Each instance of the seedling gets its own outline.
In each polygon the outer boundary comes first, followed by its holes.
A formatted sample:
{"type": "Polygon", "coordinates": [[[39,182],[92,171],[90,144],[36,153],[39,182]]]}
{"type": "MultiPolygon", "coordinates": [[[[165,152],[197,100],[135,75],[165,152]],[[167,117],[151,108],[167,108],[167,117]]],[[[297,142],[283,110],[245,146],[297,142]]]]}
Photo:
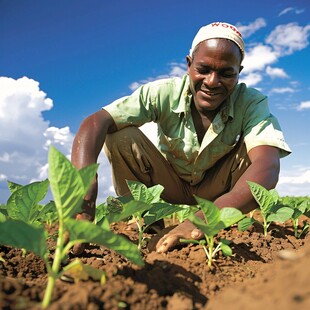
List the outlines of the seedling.
{"type": "Polygon", "coordinates": [[[257,183],[248,181],[249,186],[252,194],[259,206],[263,220],[263,223],[254,219],[253,217],[245,218],[238,223],[238,227],[240,231],[244,231],[248,229],[252,224],[257,223],[263,227],[264,236],[267,236],[267,232],[269,227],[272,222],[278,222],[283,223],[289,219],[290,219],[294,212],[292,208],[286,207],[281,206],[279,199],[279,195],[275,189],[269,190],[258,184],[257,183]]]}
{"type": "Polygon", "coordinates": [[[147,186],[140,182],[127,180],[127,184],[133,197],[122,197],[116,198],[110,197],[108,201],[108,206],[109,214],[107,215],[107,219],[110,223],[124,220],[131,217],[133,222],[137,225],[139,237],[138,242],[138,248],[141,250],[143,244],[144,238],[143,238],[145,230],[153,223],[170,215],[183,209],[182,207],[170,204],[163,201],[160,196],[164,188],[160,185],[156,185],[152,187],[147,188],[147,186]]]}
{"type": "Polygon", "coordinates": [[[199,197],[195,196],[196,201],[198,202],[198,206],[201,210],[204,216],[205,221],[193,214],[193,213],[189,215],[188,219],[201,230],[204,234],[205,239],[199,241],[195,240],[186,240],[182,239],[181,242],[189,242],[198,244],[202,245],[207,257],[207,263],[210,268],[215,260],[216,255],[220,250],[226,256],[232,255],[232,250],[229,245],[229,241],[224,239],[220,239],[220,241],[215,247],[215,238],[222,229],[227,228],[241,220],[244,216],[241,211],[235,208],[224,208],[220,209],[212,202],[199,197]]]}
{"type": "MultiPolygon", "coordinates": [[[[96,243],[112,249],[125,256],[133,262],[139,265],[143,265],[143,261],[140,255],[139,251],[135,245],[121,236],[111,232],[106,221],[100,226],[94,224],[90,222],[73,220],[72,216],[81,211],[81,207],[83,199],[95,175],[98,165],[93,165],[77,170],[64,155],[59,152],[52,146],[49,153],[49,179],[52,192],[54,197],[58,218],[58,235],[56,243],[56,247],[53,260],[51,265],[49,258],[49,251],[46,244],[47,232],[42,225],[37,225],[28,219],[32,219],[31,214],[35,214],[31,198],[24,206],[29,216],[24,216],[24,220],[13,218],[8,218],[0,223],[0,244],[26,249],[35,253],[44,260],[48,274],[48,282],[42,303],[42,308],[47,308],[51,301],[52,294],[56,279],[62,276],[61,263],[66,256],[70,248],[77,243],[96,243]],[[70,239],[67,245],[64,244],[64,235],[65,231],[69,231],[70,239]]],[[[66,271],[71,268],[76,268],[76,264],[73,260],[66,268],[66,271]]],[[[13,191],[13,195],[22,188],[17,185],[17,189],[13,191]]],[[[41,184],[36,191],[41,193],[41,184]]],[[[34,195],[40,198],[45,195],[34,195]]],[[[19,214],[16,210],[12,215],[19,214]]]]}
{"type": "Polygon", "coordinates": [[[300,232],[299,230],[298,232],[299,220],[302,215],[309,217],[310,215],[310,200],[309,198],[299,197],[283,197],[281,201],[283,206],[285,206],[293,209],[293,213],[291,217],[292,222],[293,224],[294,234],[296,238],[300,238],[304,235],[306,234],[309,229],[309,224],[307,221],[303,221],[303,225],[300,232]]]}

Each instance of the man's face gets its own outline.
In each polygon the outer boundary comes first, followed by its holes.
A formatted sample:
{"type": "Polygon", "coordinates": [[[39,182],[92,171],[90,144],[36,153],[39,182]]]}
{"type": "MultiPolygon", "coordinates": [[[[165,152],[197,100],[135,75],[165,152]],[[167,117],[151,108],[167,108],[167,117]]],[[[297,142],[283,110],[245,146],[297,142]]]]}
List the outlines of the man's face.
{"type": "Polygon", "coordinates": [[[193,58],[187,55],[187,70],[190,80],[190,88],[197,110],[202,113],[216,110],[233,91],[234,88],[238,81],[239,74],[242,69],[240,64],[241,60],[241,54],[237,45],[232,41],[224,39],[211,39],[201,42],[194,53],[193,58]]]}

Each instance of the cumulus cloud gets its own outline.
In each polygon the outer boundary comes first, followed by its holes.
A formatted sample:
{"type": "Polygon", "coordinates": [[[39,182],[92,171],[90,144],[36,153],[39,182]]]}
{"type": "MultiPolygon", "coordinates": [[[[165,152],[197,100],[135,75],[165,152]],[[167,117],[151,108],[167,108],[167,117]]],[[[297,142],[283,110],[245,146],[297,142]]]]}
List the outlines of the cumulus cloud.
{"type": "MultiPolygon", "coordinates": [[[[10,194],[7,185],[7,180],[22,184],[24,185],[36,180],[45,180],[48,176],[48,168],[47,159],[49,146],[53,145],[60,151],[68,157],[70,157],[71,147],[73,139],[73,135],[68,126],[61,128],[50,126],[50,122],[44,119],[42,112],[51,110],[53,106],[53,102],[40,88],[38,82],[27,77],[23,77],[19,79],[14,79],[6,77],[0,77],[0,186],[0,203],[6,203],[10,194]]],[[[111,181],[102,174],[101,180],[105,189],[105,194],[110,193],[111,181]]],[[[108,166],[107,160],[102,159],[103,166],[108,166]]]]}
{"type": "Polygon", "coordinates": [[[288,23],[290,24],[279,25],[274,29],[266,39],[266,43],[271,45],[275,51],[279,56],[290,55],[296,51],[304,49],[309,44],[308,40],[310,29],[310,24],[304,27],[300,26],[296,23],[288,23]]]}
{"type": "Polygon", "coordinates": [[[297,107],[297,110],[300,111],[308,109],[310,109],[310,101],[305,101],[301,102],[297,107]]]}
{"type": "Polygon", "coordinates": [[[310,180],[310,171],[309,167],[306,167],[302,168],[296,168],[295,170],[291,171],[281,171],[279,180],[278,184],[276,188],[280,195],[283,196],[309,196],[310,180]]]}
{"type": "Polygon", "coordinates": [[[268,66],[267,65],[266,72],[271,78],[287,78],[289,77],[285,71],[281,68],[277,68],[268,66]]]}
{"type": "Polygon", "coordinates": [[[260,29],[266,26],[267,24],[264,18],[257,18],[256,20],[248,25],[243,25],[239,23],[237,24],[236,25],[238,29],[242,34],[243,38],[246,38],[250,36],[260,29]]]}
{"type": "Polygon", "coordinates": [[[296,91],[292,88],[288,87],[284,87],[282,88],[275,88],[271,89],[270,93],[275,93],[279,94],[288,93],[293,93],[296,91]]]}

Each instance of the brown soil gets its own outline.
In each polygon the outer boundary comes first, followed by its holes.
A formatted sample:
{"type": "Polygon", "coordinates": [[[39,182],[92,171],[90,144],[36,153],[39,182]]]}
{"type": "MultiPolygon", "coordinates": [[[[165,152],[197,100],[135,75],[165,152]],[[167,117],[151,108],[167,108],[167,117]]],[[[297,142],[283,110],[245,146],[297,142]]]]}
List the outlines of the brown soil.
{"type": "MultiPolygon", "coordinates": [[[[270,309],[310,309],[310,266],[309,262],[310,250],[309,237],[298,239],[294,237],[290,222],[285,225],[274,225],[270,228],[268,236],[264,237],[260,227],[253,227],[245,232],[239,232],[236,227],[221,232],[220,236],[232,241],[234,255],[229,258],[218,255],[214,269],[207,268],[205,253],[200,245],[183,245],[166,254],[159,254],[151,250],[157,239],[171,228],[166,228],[158,235],[147,235],[153,238],[143,250],[143,256],[146,262],[144,267],[138,267],[130,263],[123,257],[108,249],[91,244],[80,257],[83,262],[105,271],[107,275],[106,284],[102,285],[96,281],[90,280],[73,283],[58,280],[50,309],[54,310],[63,309],[166,309],[172,310],[193,309],[261,309],[266,306],[270,309]]],[[[0,253],[5,262],[0,262],[0,309],[39,309],[47,282],[46,270],[43,262],[31,253],[23,255],[22,251],[2,246],[0,253]]],[[[137,234],[124,230],[125,224],[119,223],[111,228],[117,232],[126,234],[134,242],[137,234]]]]}

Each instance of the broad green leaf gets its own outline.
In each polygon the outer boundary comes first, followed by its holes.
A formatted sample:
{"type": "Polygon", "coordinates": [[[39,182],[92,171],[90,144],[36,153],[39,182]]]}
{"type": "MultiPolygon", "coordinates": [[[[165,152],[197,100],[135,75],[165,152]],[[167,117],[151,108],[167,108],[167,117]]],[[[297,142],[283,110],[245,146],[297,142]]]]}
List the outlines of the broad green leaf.
{"type": "Polygon", "coordinates": [[[34,182],[27,185],[16,188],[11,195],[8,200],[7,205],[7,210],[8,214],[11,219],[21,220],[25,222],[31,223],[37,220],[36,216],[38,212],[38,203],[45,197],[48,190],[49,182],[48,180],[38,182],[34,182]]]}
{"type": "Polygon", "coordinates": [[[274,197],[272,193],[271,193],[266,189],[262,186],[258,184],[253,182],[247,181],[250,187],[251,192],[253,196],[259,205],[261,210],[262,214],[266,216],[269,213],[272,206],[275,205],[274,197]]]}
{"type": "Polygon", "coordinates": [[[92,164],[90,165],[80,169],[79,172],[81,179],[83,182],[85,191],[87,192],[90,187],[91,183],[93,182],[97,171],[99,166],[98,164],[92,164]]]}
{"type": "Polygon", "coordinates": [[[188,218],[192,223],[200,229],[203,233],[209,237],[212,237],[218,234],[218,233],[221,229],[225,228],[224,223],[220,222],[220,221],[213,225],[213,226],[206,223],[200,218],[194,215],[195,214],[190,214],[188,218]]]}
{"type": "Polygon", "coordinates": [[[222,242],[220,244],[221,250],[225,256],[231,256],[232,254],[232,250],[229,245],[226,244],[222,242]]]}
{"type": "Polygon", "coordinates": [[[58,220],[58,216],[56,207],[54,201],[50,201],[50,202],[44,205],[41,205],[39,208],[39,212],[37,216],[37,217],[41,222],[45,222],[48,220],[54,222],[55,222],[58,220]]]}
{"type": "Polygon", "coordinates": [[[298,219],[303,213],[302,211],[296,208],[294,209],[293,210],[293,214],[291,218],[294,220],[298,219]]]}
{"type": "Polygon", "coordinates": [[[278,222],[282,223],[286,221],[291,218],[294,212],[295,211],[291,208],[287,207],[283,207],[279,209],[278,209],[276,213],[273,213],[268,216],[267,219],[268,222],[278,222]]]}
{"type": "Polygon", "coordinates": [[[135,200],[140,201],[142,201],[149,204],[157,202],[161,201],[160,200],[160,196],[164,188],[160,185],[156,185],[152,187],[148,188],[147,187],[147,186],[140,182],[136,181],[127,180],[127,183],[131,193],[135,200]]]}
{"type": "Polygon", "coordinates": [[[83,240],[83,242],[87,242],[94,243],[101,245],[113,250],[126,257],[135,264],[139,265],[143,265],[144,263],[140,255],[140,252],[135,244],[134,244],[120,235],[114,233],[104,228],[87,221],[78,221],[71,219],[67,219],[65,224],[66,228],[69,233],[70,237],[70,241],[79,240],[83,240]]]}
{"type": "Polygon", "coordinates": [[[84,197],[88,189],[86,185],[91,183],[95,176],[98,166],[96,163],[86,168],[83,168],[81,173],[76,169],[66,157],[51,145],[49,153],[49,177],[51,189],[53,194],[57,210],[65,217],[69,217],[79,212],[84,197]]]}
{"type": "Polygon", "coordinates": [[[257,221],[252,218],[246,218],[242,219],[242,220],[238,222],[238,230],[241,231],[245,231],[252,225],[257,221]]]}
{"type": "Polygon", "coordinates": [[[132,200],[123,205],[123,210],[119,213],[115,213],[111,212],[106,216],[108,220],[110,223],[117,222],[127,219],[132,216],[136,214],[141,214],[149,209],[153,206],[141,201],[138,201],[132,200]]]}
{"type": "Polygon", "coordinates": [[[26,249],[27,250],[33,252],[42,258],[49,252],[46,245],[46,233],[43,227],[35,227],[22,221],[12,220],[8,220],[4,222],[0,222],[0,244],[3,245],[26,249]]]}
{"type": "Polygon", "coordinates": [[[199,209],[197,206],[184,205],[180,205],[182,208],[183,209],[177,212],[177,217],[180,223],[181,223],[187,219],[190,213],[195,213],[200,210],[199,209]]]}
{"type": "Polygon", "coordinates": [[[3,222],[5,222],[7,218],[5,214],[2,213],[2,210],[0,210],[0,223],[3,222]]]}
{"type": "Polygon", "coordinates": [[[235,208],[227,207],[226,208],[222,208],[220,211],[220,218],[221,222],[223,222],[225,226],[225,228],[229,227],[244,218],[246,216],[239,210],[235,208]]]}
{"type": "Polygon", "coordinates": [[[10,181],[6,182],[8,183],[8,187],[11,193],[11,194],[16,190],[24,186],[21,185],[10,181]]]}
{"type": "Polygon", "coordinates": [[[170,204],[168,203],[154,203],[153,205],[152,203],[152,208],[143,216],[144,220],[144,222],[147,226],[159,220],[169,216],[176,212],[183,210],[183,208],[179,206],[170,204]]]}
{"type": "Polygon", "coordinates": [[[201,198],[197,196],[194,196],[205,217],[206,221],[208,224],[208,225],[213,227],[217,225],[220,221],[220,209],[212,202],[208,200],[201,198]]]}

